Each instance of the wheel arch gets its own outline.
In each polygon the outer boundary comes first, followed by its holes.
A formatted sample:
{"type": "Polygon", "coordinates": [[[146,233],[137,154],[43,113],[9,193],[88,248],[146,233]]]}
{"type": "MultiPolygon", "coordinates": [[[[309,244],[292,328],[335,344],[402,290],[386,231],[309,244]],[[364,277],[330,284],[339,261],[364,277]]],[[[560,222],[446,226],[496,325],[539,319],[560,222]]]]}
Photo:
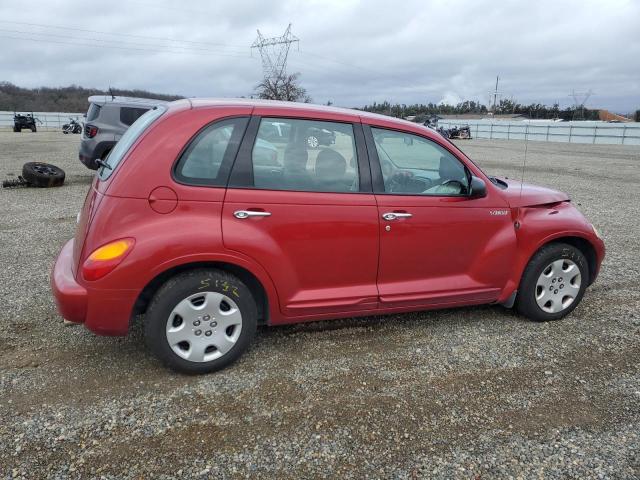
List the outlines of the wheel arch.
{"type": "Polygon", "coordinates": [[[232,263],[221,261],[195,261],[173,266],[165,270],[158,274],[146,284],[138,296],[133,308],[133,316],[137,315],[144,314],[151,300],[160,287],[170,278],[186,271],[202,268],[208,268],[221,270],[231,274],[239,278],[250,290],[254,296],[258,313],[258,325],[264,325],[268,324],[270,319],[269,306],[269,297],[265,288],[256,275],[247,269],[232,263]]]}
{"type": "Polygon", "coordinates": [[[521,272],[520,279],[521,279],[526,267],[537,252],[544,247],[554,243],[565,243],[575,247],[576,248],[581,251],[587,260],[589,271],[589,278],[588,285],[590,285],[595,279],[597,272],[597,256],[595,247],[589,240],[581,236],[568,234],[546,239],[538,245],[536,249],[529,256],[524,263],[524,267],[521,272]]]}
{"type": "Polygon", "coordinates": [[[575,236],[568,236],[554,239],[551,241],[546,243],[545,245],[552,243],[565,243],[573,246],[582,252],[587,260],[589,271],[589,278],[588,285],[591,285],[595,279],[597,268],[597,257],[595,248],[586,238],[575,236]]]}

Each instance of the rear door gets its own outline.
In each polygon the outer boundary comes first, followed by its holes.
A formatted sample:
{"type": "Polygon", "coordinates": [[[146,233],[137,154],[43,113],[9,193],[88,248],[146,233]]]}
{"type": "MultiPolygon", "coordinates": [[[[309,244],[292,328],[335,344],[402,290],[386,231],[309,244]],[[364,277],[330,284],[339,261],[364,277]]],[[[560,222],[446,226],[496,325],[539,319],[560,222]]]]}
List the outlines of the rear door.
{"type": "Polygon", "coordinates": [[[365,126],[368,149],[371,155],[373,184],[376,195],[380,220],[380,247],[378,285],[381,307],[436,306],[488,303],[497,299],[508,278],[516,250],[516,238],[509,207],[505,199],[488,185],[486,197],[473,199],[467,195],[468,177],[464,162],[450,150],[430,139],[405,132],[365,126]]]}
{"type": "Polygon", "coordinates": [[[296,118],[256,116],[252,118],[234,165],[223,208],[222,224],[225,247],[242,253],[252,258],[264,267],[274,282],[278,293],[281,311],[285,317],[300,317],[370,310],[377,308],[378,212],[372,190],[361,125],[347,121],[313,120],[296,118]],[[336,138],[321,145],[309,140],[310,133],[319,128],[333,132],[336,138]]]}

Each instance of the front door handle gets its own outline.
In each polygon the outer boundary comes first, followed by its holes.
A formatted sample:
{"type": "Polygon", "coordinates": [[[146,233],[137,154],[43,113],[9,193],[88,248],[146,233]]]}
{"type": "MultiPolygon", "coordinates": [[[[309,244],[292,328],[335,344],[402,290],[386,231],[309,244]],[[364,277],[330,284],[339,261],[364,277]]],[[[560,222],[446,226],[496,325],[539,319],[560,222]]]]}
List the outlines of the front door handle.
{"type": "Polygon", "coordinates": [[[401,212],[388,212],[381,215],[384,220],[391,221],[401,218],[411,218],[412,214],[411,213],[401,212]]]}
{"type": "Polygon", "coordinates": [[[271,216],[271,212],[262,211],[240,210],[234,212],[234,216],[239,219],[244,219],[252,217],[267,217],[271,216]]]}

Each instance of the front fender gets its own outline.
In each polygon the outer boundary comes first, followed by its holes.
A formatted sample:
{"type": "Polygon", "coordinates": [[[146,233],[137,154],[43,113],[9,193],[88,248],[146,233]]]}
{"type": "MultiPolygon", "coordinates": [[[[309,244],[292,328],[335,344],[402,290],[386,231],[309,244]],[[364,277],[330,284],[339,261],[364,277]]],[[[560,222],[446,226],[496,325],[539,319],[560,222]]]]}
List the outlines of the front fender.
{"type": "Polygon", "coordinates": [[[605,253],[604,242],[596,236],[591,225],[577,209],[569,201],[556,204],[542,206],[518,208],[514,216],[517,225],[516,236],[518,247],[511,274],[501,295],[499,302],[507,302],[509,298],[518,288],[520,280],[529,261],[538,250],[550,242],[573,238],[581,239],[589,243],[593,247],[596,258],[596,268],[592,275],[592,280],[597,274],[605,253]]]}

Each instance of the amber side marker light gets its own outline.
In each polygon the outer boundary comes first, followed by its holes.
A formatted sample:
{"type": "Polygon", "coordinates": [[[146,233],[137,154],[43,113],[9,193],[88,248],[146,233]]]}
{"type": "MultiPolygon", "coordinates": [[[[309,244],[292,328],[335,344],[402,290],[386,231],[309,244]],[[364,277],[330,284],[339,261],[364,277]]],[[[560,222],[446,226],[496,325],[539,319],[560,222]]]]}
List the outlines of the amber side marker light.
{"type": "Polygon", "coordinates": [[[83,276],[87,281],[97,280],[103,277],[116,268],[124,259],[132,249],[135,243],[134,238],[126,238],[111,242],[100,247],[91,253],[84,263],[82,269],[83,276]]]}

